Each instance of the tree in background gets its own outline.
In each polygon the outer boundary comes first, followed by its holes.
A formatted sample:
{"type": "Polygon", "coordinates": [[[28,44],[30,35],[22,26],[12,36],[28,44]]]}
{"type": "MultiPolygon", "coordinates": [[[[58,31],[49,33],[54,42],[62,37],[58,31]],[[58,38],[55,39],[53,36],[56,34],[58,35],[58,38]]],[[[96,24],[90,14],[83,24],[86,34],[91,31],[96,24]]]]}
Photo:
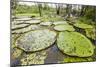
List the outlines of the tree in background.
{"type": "Polygon", "coordinates": [[[60,4],[55,4],[56,6],[56,11],[57,15],[60,15],[60,7],[61,9],[60,4]]]}
{"type": "Polygon", "coordinates": [[[41,17],[42,15],[42,4],[40,3],[38,3],[39,13],[41,17]]]}

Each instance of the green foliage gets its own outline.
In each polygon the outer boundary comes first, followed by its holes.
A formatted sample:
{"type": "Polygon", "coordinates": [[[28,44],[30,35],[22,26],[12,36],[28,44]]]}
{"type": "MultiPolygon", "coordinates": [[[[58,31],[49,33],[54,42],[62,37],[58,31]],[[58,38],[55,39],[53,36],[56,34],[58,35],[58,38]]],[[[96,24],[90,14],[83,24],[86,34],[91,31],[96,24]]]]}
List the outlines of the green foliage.
{"type": "Polygon", "coordinates": [[[87,8],[86,6],[86,11],[84,16],[88,19],[90,19],[95,22],[96,20],[96,7],[94,6],[90,7],[92,6],[88,6],[87,8]]]}
{"type": "Polygon", "coordinates": [[[90,29],[85,29],[86,33],[86,36],[92,39],[96,40],[96,29],[94,28],[90,29]]]}
{"type": "Polygon", "coordinates": [[[70,32],[64,31],[66,32],[60,32],[58,37],[57,40],[57,44],[58,48],[66,54],[72,56],[85,57],[92,56],[94,52],[94,47],[90,41],[89,39],[88,39],[83,35],[77,32],[70,32]]]}
{"type": "Polygon", "coordinates": [[[93,26],[91,25],[86,24],[82,23],[80,21],[74,24],[75,27],[76,25],[76,27],[84,29],[93,28],[93,26]]]}
{"type": "Polygon", "coordinates": [[[95,25],[96,23],[91,20],[93,19],[88,19],[85,17],[82,17],[78,18],[76,22],[81,23],[83,23],[91,25],[95,25]]]}

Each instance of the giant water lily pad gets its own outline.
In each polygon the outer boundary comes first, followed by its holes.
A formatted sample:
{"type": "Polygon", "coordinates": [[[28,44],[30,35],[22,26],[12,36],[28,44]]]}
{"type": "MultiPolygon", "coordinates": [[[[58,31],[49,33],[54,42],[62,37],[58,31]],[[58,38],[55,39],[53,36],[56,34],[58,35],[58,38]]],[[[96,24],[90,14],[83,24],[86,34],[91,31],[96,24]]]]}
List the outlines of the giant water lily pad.
{"type": "Polygon", "coordinates": [[[22,24],[18,25],[12,25],[12,30],[20,29],[26,27],[30,26],[28,25],[30,24],[22,24]]]}
{"type": "Polygon", "coordinates": [[[59,37],[58,35],[57,42],[58,48],[66,54],[68,55],[81,57],[85,57],[92,56],[94,52],[94,47],[90,41],[91,40],[89,40],[83,35],[77,32],[70,32],[64,31],[66,32],[60,32],[59,37]]]}
{"type": "Polygon", "coordinates": [[[60,31],[67,31],[65,30],[70,31],[74,31],[76,29],[72,28],[74,27],[68,24],[64,24],[62,25],[56,25],[54,28],[55,30],[60,31]]]}
{"type": "Polygon", "coordinates": [[[75,23],[74,26],[76,26],[76,27],[84,29],[93,28],[93,26],[87,24],[81,23],[75,23]]]}
{"type": "Polygon", "coordinates": [[[33,30],[39,29],[39,26],[37,25],[30,25],[30,26],[19,29],[13,30],[12,33],[14,33],[18,34],[27,32],[33,30]]]}
{"type": "Polygon", "coordinates": [[[33,19],[31,18],[19,18],[14,20],[18,21],[27,21],[33,19]]]}
{"type": "Polygon", "coordinates": [[[53,22],[54,25],[65,24],[69,24],[65,21],[61,21],[57,22],[53,22]]]}
{"type": "Polygon", "coordinates": [[[26,33],[18,38],[16,42],[16,46],[17,46],[25,51],[29,52],[32,51],[36,51],[44,49],[48,47],[54,43],[55,41],[56,36],[56,32],[52,31],[49,30],[49,29],[45,29],[43,30],[39,30],[31,31],[27,33],[26,33]]]}
{"type": "Polygon", "coordinates": [[[36,19],[33,19],[29,21],[26,21],[26,23],[34,24],[41,23],[41,21],[36,19]]]}
{"type": "Polygon", "coordinates": [[[43,22],[41,23],[40,24],[40,25],[47,26],[51,26],[52,24],[52,22],[43,22]]]}
{"type": "Polygon", "coordinates": [[[22,21],[17,21],[15,20],[11,22],[12,26],[18,24],[24,24],[26,22],[22,21]]]}

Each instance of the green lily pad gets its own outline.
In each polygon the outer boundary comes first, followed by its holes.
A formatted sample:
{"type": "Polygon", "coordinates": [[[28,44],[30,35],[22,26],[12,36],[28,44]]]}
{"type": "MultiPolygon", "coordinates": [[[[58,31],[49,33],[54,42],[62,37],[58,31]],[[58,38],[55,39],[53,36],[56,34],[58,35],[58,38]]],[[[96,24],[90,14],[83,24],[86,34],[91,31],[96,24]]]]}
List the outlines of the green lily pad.
{"type": "Polygon", "coordinates": [[[18,25],[12,25],[12,30],[19,29],[26,27],[30,26],[28,25],[30,24],[22,24],[18,25]]]}
{"type": "Polygon", "coordinates": [[[66,54],[72,56],[85,57],[92,56],[94,52],[94,47],[90,41],[89,39],[88,39],[83,35],[77,32],[70,32],[64,31],[66,32],[60,32],[58,38],[57,37],[57,42],[58,48],[66,54]]]}
{"type": "Polygon", "coordinates": [[[14,20],[18,21],[27,21],[33,19],[31,18],[19,18],[14,20]]]}
{"type": "Polygon", "coordinates": [[[21,65],[26,65],[39,64],[44,64],[44,61],[47,56],[46,51],[41,51],[39,52],[32,53],[24,54],[23,56],[20,61],[21,61],[21,65]]]}
{"type": "Polygon", "coordinates": [[[15,45],[16,43],[16,46],[22,49],[27,52],[32,52],[41,50],[46,48],[52,45],[55,41],[56,36],[56,32],[52,31],[48,29],[43,29],[45,30],[39,30],[31,31],[22,35],[17,39],[15,45]]]}
{"type": "Polygon", "coordinates": [[[16,34],[24,33],[28,31],[35,30],[39,28],[39,26],[37,25],[30,25],[30,26],[19,29],[13,30],[12,33],[18,33],[16,34]]]}
{"type": "Polygon", "coordinates": [[[75,31],[75,29],[73,28],[74,27],[68,24],[64,24],[62,25],[56,25],[54,28],[55,30],[60,31],[67,31],[65,30],[70,31],[75,31]]]}
{"type": "Polygon", "coordinates": [[[57,22],[53,22],[54,25],[65,24],[69,24],[65,21],[61,21],[57,22]]]}
{"type": "Polygon", "coordinates": [[[43,22],[41,23],[40,24],[40,25],[47,26],[51,26],[52,24],[52,22],[43,22]]]}
{"type": "Polygon", "coordinates": [[[36,19],[31,19],[33,20],[26,21],[26,23],[34,24],[41,23],[41,21],[36,19]]]}
{"type": "Polygon", "coordinates": [[[96,32],[95,28],[91,28],[93,29],[85,29],[87,37],[92,38],[94,40],[96,40],[96,32]]]}
{"type": "Polygon", "coordinates": [[[75,23],[74,26],[76,26],[76,27],[84,29],[93,28],[93,26],[91,25],[86,24],[82,23],[75,23]]]}

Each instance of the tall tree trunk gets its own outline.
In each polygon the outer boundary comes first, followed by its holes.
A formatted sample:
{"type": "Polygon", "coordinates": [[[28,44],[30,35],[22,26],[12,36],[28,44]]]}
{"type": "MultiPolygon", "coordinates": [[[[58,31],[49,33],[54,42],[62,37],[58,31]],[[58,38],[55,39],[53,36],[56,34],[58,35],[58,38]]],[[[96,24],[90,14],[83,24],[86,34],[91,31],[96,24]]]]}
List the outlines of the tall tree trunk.
{"type": "Polygon", "coordinates": [[[58,4],[56,4],[56,11],[57,15],[60,15],[60,5],[58,4]]]}
{"type": "Polygon", "coordinates": [[[84,16],[85,8],[84,4],[81,9],[80,16],[84,16]]]}
{"type": "Polygon", "coordinates": [[[70,17],[71,15],[72,5],[67,4],[66,7],[66,11],[67,17],[70,17]]]}
{"type": "Polygon", "coordinates": [[[42,4],[38,4],[39,12],[40,16],[42,16],[42,4]]]}

